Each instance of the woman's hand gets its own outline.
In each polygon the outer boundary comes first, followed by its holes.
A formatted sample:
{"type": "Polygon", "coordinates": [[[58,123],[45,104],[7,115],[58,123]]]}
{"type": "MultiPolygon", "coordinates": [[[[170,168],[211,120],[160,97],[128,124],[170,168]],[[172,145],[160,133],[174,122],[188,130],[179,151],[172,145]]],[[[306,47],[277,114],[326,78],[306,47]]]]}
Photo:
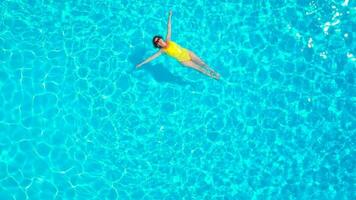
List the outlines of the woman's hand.
{"type": "Polygon", "coordinates": [[[172,11],[170,9],[169,13],[169,17],[173,16],[172,15],[172,11]]]}

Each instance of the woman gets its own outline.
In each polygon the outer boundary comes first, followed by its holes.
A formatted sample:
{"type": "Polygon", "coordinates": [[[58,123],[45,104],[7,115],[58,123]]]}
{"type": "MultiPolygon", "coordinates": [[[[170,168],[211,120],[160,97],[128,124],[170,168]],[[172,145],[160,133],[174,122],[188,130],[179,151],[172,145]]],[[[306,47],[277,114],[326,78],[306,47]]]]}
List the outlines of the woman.
{"type": "Polygon", "coordinates": [[[156,53],[148,58],[144,61],[137,65],[135,66],[138,68],[144,64],[145,64],[151,61],[159,56],[163,53],[165,53],[179,61],[182,65],[195,69],[202,73],[218,80],[220,77],[220,75],[212,69],[206,64],[195,54],[191,51],[187,49],[183,48],[171,40],[171,21],[172,11],[169,12],[168,23],[168,30],[167,34],[165,42],[161,36],[154,36],[153,41],[154,48],[155,47],[161,49],[156,53]]]}

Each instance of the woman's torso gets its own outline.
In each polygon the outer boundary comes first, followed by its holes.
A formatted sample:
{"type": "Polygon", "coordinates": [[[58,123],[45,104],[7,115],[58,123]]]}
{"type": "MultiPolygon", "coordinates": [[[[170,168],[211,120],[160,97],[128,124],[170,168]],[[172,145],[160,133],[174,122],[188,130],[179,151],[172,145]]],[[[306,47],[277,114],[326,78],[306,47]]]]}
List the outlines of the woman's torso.
{"type": "Polygon", "coordinates": [[[169,55],[174,58],[178,60],[179,61],[186,61],[191,60],[188,50],[180,46],[176,43],[172,41],[167,41],[167,47],[163,48],[162,50],[169,55]]]}

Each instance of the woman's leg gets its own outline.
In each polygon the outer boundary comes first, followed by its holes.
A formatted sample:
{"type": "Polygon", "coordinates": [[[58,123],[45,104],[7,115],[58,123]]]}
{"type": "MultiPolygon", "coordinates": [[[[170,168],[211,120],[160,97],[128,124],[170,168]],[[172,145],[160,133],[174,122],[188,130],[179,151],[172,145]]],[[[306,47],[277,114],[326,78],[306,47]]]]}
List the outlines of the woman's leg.
{"type": "Polygon", "coordinates": [[[220,77],[220,75],[211,68],[201,59],[193,52],[191,51],[189,51],[189,54],[192,59],[192,61],[196,63],[207,70],[211,72],[209,73],[212,73],[216,75],[214,76],[220,77]]]}
{"type": "Polygon", "coordinates": [[[208,70],[191,61],[184,61],[180,63],[183,64],[183,65],[194,69],[202,73],[218,80],[220,76],[215,76],[217,75],[208,70]]]}
{"type": "Polygon", "coordinates": [[[203,60],[199,58],[194,52],[190,51],[189,50],[189,54],[192,59],[192,61],[196,63],[201,66],[206,66],[207,64],[203,61],[201,61],[203,60]]]}

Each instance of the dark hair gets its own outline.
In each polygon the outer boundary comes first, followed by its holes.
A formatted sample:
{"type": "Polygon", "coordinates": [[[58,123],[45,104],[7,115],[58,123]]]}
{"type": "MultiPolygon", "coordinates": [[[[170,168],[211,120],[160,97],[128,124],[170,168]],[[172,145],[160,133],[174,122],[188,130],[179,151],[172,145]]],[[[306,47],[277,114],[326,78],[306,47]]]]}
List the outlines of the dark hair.
{"type": "Polygon", "coordinates": [[[163,36],[157,35],[153,37],[152,41],[155,48],[162,48],[160,46],[155,43],[156,38],[160,39],[164,39],[161,37],[163,36]]]}

